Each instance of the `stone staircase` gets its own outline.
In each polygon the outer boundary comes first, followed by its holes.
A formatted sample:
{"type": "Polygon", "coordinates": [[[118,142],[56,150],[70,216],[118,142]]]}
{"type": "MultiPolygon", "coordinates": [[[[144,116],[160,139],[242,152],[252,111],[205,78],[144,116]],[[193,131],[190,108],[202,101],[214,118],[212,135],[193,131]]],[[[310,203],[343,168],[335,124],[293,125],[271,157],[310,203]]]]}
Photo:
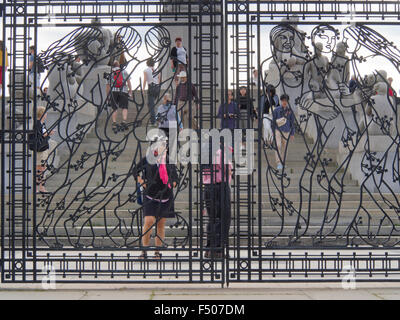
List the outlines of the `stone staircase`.
{"type": "MultiPolygon", "coordinates": [[[[325,190],[327,182],[318,183],[318,177],[321,173],[321,165],[314,173],[304,172],[306,151],[305,142],[311,148],[312,140],[296,135],[295,140],[289,143],[289,150],[283,177],[275,172],[275,158],[272,150],[262,148],[262,154],[257,156],[258,147],[255,143],[255,168],[258,169],[258,161],[261,161],[261,185],[256,171],[249,186],[254,204],[250,212],[238,205],[242,198],[250,195],[246,189],[238,191],[235,178],[232,187],[232,217],[230,243],[237,243],[237,230],[248,230],[249,238],[241,237],[239,241],[242,247],[289,246],[364,244],[355,235],[360,235],[371,241],[383,242],[400,222],[395,211],[391,206],[399,200],[397,196],[376,194],[362,195],[357,182],[338,168],[334,160],[326,164],[325,173],[329,179],[335,172],[342,182],[331,181],[331,187],[339,193],[329,193],[325,190]],[[386,220],[379,229],[379,223],[385,214],[392,218],[393,224],[386,220]],[[357,232],[347,229],[352,221],[358,221],[357,232]],[[313,189],[311,194],[300,188],[300,185],[313,189]],[[371,234],[378,234],[377,239],[371,238],[371,234]],[[344,185],[342,194],[340,185],[344,185]],[[281,199],[285,199],[283,208],[281,199]],[[359,211],[361,202],[363,210],[359,211]],[[248,216],[243,220],[243,214],[248,216]]],[[[63,147],[58,152],[59,170],[49,175],[46,188],[54,194],[37,196],[37,246],[63,247],[82,246],[107,248],[114,247],[137,247],[142,219],[137,202],[129,200],[136,189],[136,183],[132,176],[126,175],[132,167],[145,153],[147,145],[145,138],[148,121],[147,106],[139,112],[131,104],[128,122],[132,124],[127,132],[112,133],[110,115],[107,111],[97,117],[96,125],[83,139],[73,156],[63,147]],[[112,157],[104,155],[110,151],[121,152],[113,162],[112,157]],[[79,167],[83,153],[91,156],[79,167]],[[133,127],[139,118],[143,126],[133,127]],[[138,138],[143,142],[138,150],[138,138]]],[[[193,166],[191,199],[188,185],[178,192],[175,203],[175,209],[179,214],[179,219],[168,219],[166,231],[166,242],[170,247],[188,245],[190,206],[192,207],[192,242],[195,247],[200,245],[202,232],[207,222],[206,214],[200,210],[197,169],[193,166]]],[[[335,150],[326,150],[324,158],[335,159],[335,150]]],[[[188,167],[181,167],[182,174],[189,176],[188,167]]],[[[392,240],[397,239],[397,233],[392,233],[392,240]]],[[[248,176],[241,176],[242,181],[248,176]]]]}

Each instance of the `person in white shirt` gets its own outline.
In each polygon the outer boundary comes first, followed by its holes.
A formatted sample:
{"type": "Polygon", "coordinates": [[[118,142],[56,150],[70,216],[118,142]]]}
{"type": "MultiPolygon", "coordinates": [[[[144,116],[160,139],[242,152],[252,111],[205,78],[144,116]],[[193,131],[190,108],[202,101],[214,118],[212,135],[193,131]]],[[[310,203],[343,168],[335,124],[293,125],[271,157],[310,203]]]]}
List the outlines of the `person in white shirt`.
{"type": "Polygon", "coordinates": [[[165,93],[163,97],[163,103],[158,108],[156,117],[158,124],[158,128],[163,131],[168,139],[169,143],[169,148],[174,152],[176,144],[176,140],[173,135],[170,138],[170,129],[176,130],[176,135],[183,129],[183,125],[178,112],[177,112],[176,107],[172,102],[171,96],[169,93],[165,93]]]}
{"type": "Polygon", "coordinates": [[[172,103],[171,95],[168,93],[166,93],[163,98],[163,104],[158,107],[157,116],[156,116],[159,126],[158,124],[159,129],[163,130],[168,137],[170,128],[172,124],[176,125],[176,129],[182,130],[183,128],[182,122],[178,113],[176,110],[176,106],[172,103]]]}
{"type": "Polygon", "coordinates": [[[159,98],[160,91],[161,73],[156,74],[154,70],[154,66],[155,64],[154,60],[151,58],[146,61],[147,67],[144,71],[143,90],[146,90],[146,83],[148,87],[147,93],[148,101],[148,106],[150,113],[150,121],[152,125],[155,125],[156,120],[155,117],[155,112],[154,108],[156,103],[159,98]]]}

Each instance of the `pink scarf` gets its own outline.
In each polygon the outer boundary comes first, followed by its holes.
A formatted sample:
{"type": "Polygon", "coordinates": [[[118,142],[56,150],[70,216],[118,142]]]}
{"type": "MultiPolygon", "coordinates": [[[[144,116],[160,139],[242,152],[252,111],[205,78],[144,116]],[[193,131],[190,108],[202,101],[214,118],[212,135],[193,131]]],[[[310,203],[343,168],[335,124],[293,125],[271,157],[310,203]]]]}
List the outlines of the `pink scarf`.
{"type": "MultiPolygon", "coordinates": [[[[167,184],[169,179],[168,176],[167,169],[165,161],[165,155],[162,160],[160,162],[159,167],[159,171],[160,179],[162,180],[163,184],[167,184]]],[[[171,186],[172,185],[168,184],[168,187],[171,188],[171,186]]]]}

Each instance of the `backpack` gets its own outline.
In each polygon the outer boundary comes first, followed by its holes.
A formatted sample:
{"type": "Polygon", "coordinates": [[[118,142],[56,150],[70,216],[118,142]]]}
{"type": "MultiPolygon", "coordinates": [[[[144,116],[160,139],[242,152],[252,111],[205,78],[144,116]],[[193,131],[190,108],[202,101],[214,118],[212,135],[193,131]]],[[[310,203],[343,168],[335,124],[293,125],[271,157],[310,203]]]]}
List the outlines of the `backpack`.
{"type": "Polygon", "coordinates": [[[37,69],[37,73],[41,73],[45,72],[46,68],[44,64],[42,59],[40,57],[36,57],[36,63],[37,69]]]}
{"type": "Polygon", "coordinates": [[[44,137],[42,131],[42,126],[37,125],[35,132],[29,133],[28,138],[28,140],[29,150],[38,152],[42,152],[48,149],[49,149],[48,137],[44,137]]]}
{"type": "Polygon", "coordinates": [[[113,80],[114,78],[115,87],[118,88],[122,88],[124,84],[123,76],[121,70],[116,70],[114,73],[113,80]]]}

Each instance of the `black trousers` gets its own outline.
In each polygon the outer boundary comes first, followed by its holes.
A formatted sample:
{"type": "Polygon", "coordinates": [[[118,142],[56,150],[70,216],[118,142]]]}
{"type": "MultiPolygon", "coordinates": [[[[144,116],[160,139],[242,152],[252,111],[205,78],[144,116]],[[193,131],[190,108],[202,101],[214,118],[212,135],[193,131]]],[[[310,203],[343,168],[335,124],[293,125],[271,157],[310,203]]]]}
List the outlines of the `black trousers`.
{"type": "Polygon", "coordinates": [[[223,245],[228,243],[229,231],[231,220],[231,203],[230,188],[229,184],[225,182],[226,183],[214,184],[205,184],[204,193],[205,203],[209,218],[209,222],[207,226],[207,242],[206,247],[220,249],[223,245]]]}

